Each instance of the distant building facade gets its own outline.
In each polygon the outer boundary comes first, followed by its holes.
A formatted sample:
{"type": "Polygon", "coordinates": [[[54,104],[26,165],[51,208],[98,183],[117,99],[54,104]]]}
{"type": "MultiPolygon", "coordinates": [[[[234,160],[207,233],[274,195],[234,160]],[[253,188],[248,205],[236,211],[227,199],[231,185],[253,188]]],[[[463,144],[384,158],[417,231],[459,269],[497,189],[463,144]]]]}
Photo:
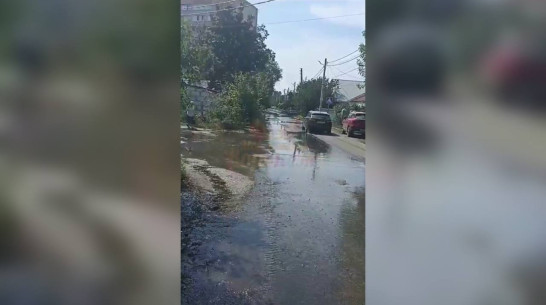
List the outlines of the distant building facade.
{"type": "Polygon", "coordinates": [[[364,97],[365,90],[364,87],[365,81],[344,80],[338,79],[339,85],[337,94],[335,96],[335,100],[338,102],[348,102],[357,97],[360,96],[364,97]]]}
{"type": "MultiPolygon", "coordinates": [[[[222,0],[181,0],[181,17],[193,26],[211,26],[215,16],[216,11],[225,9],[239,7],[242,11],[244,20],[250,19],[255,28],[257,25],[257,19],[258,11],[256,7],[245,0],[236,0],[232,1],[222,0]]],[[[238,9],[234,9],[236,12],[238,9]]]]}
{"type": "Polygon", "coordinates": [[[355,97],[350,100],[349,101],[350,104],[355,104],[361,107],[365,107],[366,103],[365,93],[362,94],[355,97]]]}

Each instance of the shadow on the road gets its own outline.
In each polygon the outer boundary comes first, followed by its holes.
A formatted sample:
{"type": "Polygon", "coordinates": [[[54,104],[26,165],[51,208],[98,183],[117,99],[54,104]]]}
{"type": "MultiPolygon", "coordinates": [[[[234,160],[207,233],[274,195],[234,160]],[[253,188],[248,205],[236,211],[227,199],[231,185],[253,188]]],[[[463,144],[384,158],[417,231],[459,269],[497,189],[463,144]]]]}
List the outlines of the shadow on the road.
{"type": "Polygon", "coordinates": [[[327,143],[314,136],[314,134],[308,135],[310,134],[303,134],[303,135],[297,143],[303,146],[307,146],[312,153],[329,153],[331,148],[330,147],[327,143]]]}

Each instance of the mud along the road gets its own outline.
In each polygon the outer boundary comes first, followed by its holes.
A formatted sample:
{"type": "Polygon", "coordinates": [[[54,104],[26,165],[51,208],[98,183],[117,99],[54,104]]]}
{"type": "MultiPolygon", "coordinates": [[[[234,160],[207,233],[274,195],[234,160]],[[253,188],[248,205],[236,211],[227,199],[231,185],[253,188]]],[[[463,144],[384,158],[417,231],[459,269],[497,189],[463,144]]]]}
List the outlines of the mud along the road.
{"type": "MultiPolygon", "coordinates": [[[[182,132],[183,158],[201,160],[207,164],[207,169],[220,168],[243,175],[252,181],[251,188],[244,189],[245,195],[233,196],[233,189],[228,186],[224,192],[215,189],[221,184],[213,182],[211,190],[185,188],[182,192],[182,235],[184,247],[182,255],[182,304],[364,304],[364,163],[336,148],[298,131],[299,124],[287,118],[273,119],[268,124],[269,132],[225,133],[205,134],[182,132]]],[[[224,175],[224,185],[229,185],[229,175],[224,175]]]]}

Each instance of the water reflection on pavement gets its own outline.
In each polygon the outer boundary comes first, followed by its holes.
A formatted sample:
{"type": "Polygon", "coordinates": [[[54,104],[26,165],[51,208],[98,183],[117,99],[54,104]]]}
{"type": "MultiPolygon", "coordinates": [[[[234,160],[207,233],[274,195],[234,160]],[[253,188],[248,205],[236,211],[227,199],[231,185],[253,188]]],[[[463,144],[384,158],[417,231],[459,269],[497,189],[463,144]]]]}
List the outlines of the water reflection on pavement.
{"type": "Polygon", "coordinates": [[[343,152],[301,132],[301,124],[287,118],[270,119],[268,133],[253,131],[246,133],[222,133],[215,135],[182,134],[183,156],[208,160],[209,164],[233,170],[255,179],[255,187],[240,203],[240,209],[216,213],[203,225],[194,229],[190,237],[196,245],[191,257],[183,257],[183,277],[188,279],[182,289],[183,303],[188,304],[364,304],[364,163],[352,159],[343,152]]]}

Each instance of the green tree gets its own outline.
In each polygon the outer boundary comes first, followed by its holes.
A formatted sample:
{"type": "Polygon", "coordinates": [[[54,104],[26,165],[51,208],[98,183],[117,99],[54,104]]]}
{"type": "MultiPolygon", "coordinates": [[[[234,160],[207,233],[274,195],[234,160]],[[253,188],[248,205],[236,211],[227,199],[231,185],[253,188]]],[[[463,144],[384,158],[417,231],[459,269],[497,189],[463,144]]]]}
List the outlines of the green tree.
{"type": "Polygon", "coordinates": [[[239,128],[263,118],[263,110],[271,105],[271,97],[274,92],[274,85],[281,77],[281,70],[275,60],[275,54],[264,45],[268,34],[264,26],[254,27],[251,21],[243,19],[242,11],[221,11],[215,18],[211,27],[191,27],[186,23],[182,23],[181,34],[181,69],[182,73],[181,86],[181,96],[182,110],[186,107],[189,101],[186,89],[188,84],[196,83],[201,80],[207,80],[209,88],[222,92],[211,118],[215,121],[229,128],[239,128]]]}
{"type": "Polygon", "coordinates": [[[207,31],[206,40],[210,45],[212,56],[211,61],[208,68],[205,72],[204,79],[208,80],[210,89],[221,90],[224,85],[233,82],[238,73],[252,73],[265,72],[272,91],[274,85],[281,77],[281,70],[275,60],[275,53],[266,46],[265,41],[268,37],[268,33],[263,25],[256,28],[250,20],[244,20],[242,12],[224,11],[218,13],[213,22],[213,26],[207,31]]]}
{"type": "MultiPolygon", "coordinates": [[[[320,102],[320,95],[322,82],[322,78],[307,80],[300,84],[297,88],[296,93],[293,98],[293,104],[300,113],[300,114],[305,115],[308,111],[313,110],[319,108],[320,102]]],[[[339,84],[337,80],[330,80],[326,79],[325,82],[324,94],[325,100],[329,97],[334,96],[338,89],[339,84]]],[[[323,107],[327,107],[325,103],[323,103],[323,107]]]]}
{"type": "MultiPolygon", "coordinates": [[[[365,42],[364,42],[359,45],[359,50],[360,54],[358,60],[357,58],[358,71],[361,76],[365,78],[366,77],[365,73],[366,63],[366,46],[365,42]]],[[[364,40],[366,36],[366,35],[365,31],[363,31],[362,33],[364,40]]],[[[360,87],[361,89],[365,87],[365,85],[359,85],[359,89],[360,87]]]]}
{"type": "Polygon", "coordinates": [[[181,49],[181,78],[184,84],[192,84],[201,80],[205,72],[206,66],[211,62],[212,51],[209,45],[204,41],[203,36],[198,33],[199,29],[197,28],[192,28],[188,22],[182,19],[181,24],[180,51],[181,49]]]}
{"type": "Polygon", "coordinates": [[[246,127],[248,124],[255,126],[260,125],[264,122],[263,110],[270,105],[271,90],[268,83],[269,79],[265,72],[255,74],[245,73],[240,73],[236,74],[233,82],[226,85],[222,94],[217,108],[214,112],[214,119],[225,128],[229,129],[246,127]]]}

